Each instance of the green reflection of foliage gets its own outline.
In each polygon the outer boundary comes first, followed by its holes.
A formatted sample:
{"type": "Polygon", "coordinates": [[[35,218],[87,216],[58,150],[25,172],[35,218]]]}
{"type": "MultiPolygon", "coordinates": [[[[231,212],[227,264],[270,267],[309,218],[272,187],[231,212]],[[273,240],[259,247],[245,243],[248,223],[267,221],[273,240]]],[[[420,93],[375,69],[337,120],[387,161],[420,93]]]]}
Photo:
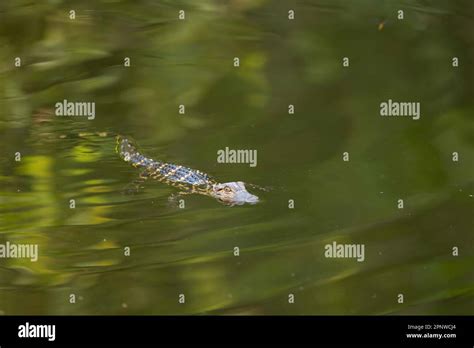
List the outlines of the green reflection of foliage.
{"type": "Polygon", "coordinates": [[[10,313],[164,313],[345,314],[402,313],[465,314],[472,288],[471,254],[472,176],[474,165],[472,86],[472,19],[473,3],[466,1],[437,2],[313,1],[293,2],[297,21],[287,21],[288,2],[255,0],[209,1],[59,1],[34,3],[19,0],[0,3],[0,131],[1,237],[12,241],[40,244],[41,259],[34,264],[24,260],[8,260],[1,270],[0,310],[10,313]],[[149,182],[135,195],[123,195],[122,190],[138,173],[119,160],[113,151],[115,133],[131,134],[152,156],[209,171],[222,179],[248,181],[274,188],[259,206],[226,209],[207,197],[187,197],[185,211],[175,211],[166,204],[172,188],[149,182]],[[422,102],[422,120],[386,122],[377,117],[379,101],[389,98],[422,102]],[[329,261],[321,257],[322,247],[333,240],[366,243],[370,253],[365,264],[345,260],[329,261]],[[241,166],[215,166],[215,151],[226,146],[259,149],[259,166],[254,170],[241,166]],[[95,121],[54,117],[54,104],[62,99],[97,102],[95,121]],[[410,292],[406,305],[398,307],[389,301],[401,285],[410,292]],[[448,258],[449,246],[458,244],[466,248],[455,262],[448,258]],[[85,298],[75,308],[66,302],[73,290],[85,298]],[[185,307],[171,300],[184,291],[189,302],[185,307]],[[402,24],[393,17],[401,6],[408,17],[402,24]],[[461,66],[455,70],[448,64],[452,55],[461,57],[461,66]],[[393,203],[402,195],[408,210],[398,211],[393,203]],[[285,301],[290,290],[298,296],[291,309],[285,301]],[[351,69],[341,69],[341,57],[350,56],[351,69]],[[179,22],[176,11],[184,7],[188,20],[179,22]],[[13,67],[12,57],[22,56],[22,69],[13,67]],[[14,152],[22,151],[22,163],[10,161],[14,152]],[[351,163],[341,162],[342,151],[350,151],[351,163]],[[236,259],[230,251],[239,244],[243,255],[236,259]],[[122,256],[125,244],[133,248],[131,257],[122,256]],[[296,104],[296,115],[286,114],[289,103],[296,104]],[[286,209],[289,198],[296,199],[296,210],[286,209]],[[452,151],[460,152],[460,163],[451,162],[452,151]],[[76,8],[77,20],[68,20],[69,9],[76,8]],[[178,115],[179,104],[186,104],[186,115],[178,115]],[[240,57],[240,68],[233,68],[233,57],[240,57]],[[131,58],[131,67],[123,67],[124,56],[131,58]],[[76,200],[77,209],[68,209],[71,198],[76,200]],[[96,132],[110,132],[98,138],[96,132]]]}

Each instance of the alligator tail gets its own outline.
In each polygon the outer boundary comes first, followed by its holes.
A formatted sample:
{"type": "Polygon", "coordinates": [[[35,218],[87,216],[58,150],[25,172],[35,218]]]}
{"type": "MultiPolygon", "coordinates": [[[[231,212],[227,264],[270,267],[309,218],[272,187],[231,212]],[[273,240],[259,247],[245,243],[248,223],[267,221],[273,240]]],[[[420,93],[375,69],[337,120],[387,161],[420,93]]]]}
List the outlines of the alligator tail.
{"type": "Polygon", "coordinates": [[[139,153],[134,142],[123,136],[117,134],[116,141],[116,151],[123,160],[131,164],[136,167],[148,167],[156,162],[152,160],[147,158],[139,153]]]}

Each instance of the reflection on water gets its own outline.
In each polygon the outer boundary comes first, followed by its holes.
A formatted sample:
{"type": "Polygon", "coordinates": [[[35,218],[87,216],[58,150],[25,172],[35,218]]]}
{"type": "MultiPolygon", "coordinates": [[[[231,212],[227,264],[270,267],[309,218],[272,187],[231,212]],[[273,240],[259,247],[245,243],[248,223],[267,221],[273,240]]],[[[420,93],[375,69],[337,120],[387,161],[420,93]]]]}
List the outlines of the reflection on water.
{"type": "Polygon", "coordinates": [[[474,303],[472,215],[474,198],[473,84],[473,4],[468,1],[402,3],[299,1],[183,1],[178,5],[164,1],[142,4],[126,1],[30,2],[19,0],[0,4],[0,133],[1,137],[0,162],[0,243],[38,244],[40,256],[37,262],[15,258],[0,259],[0,314],[373,314],[390,313],[427,314],[467,314],[474,303]],[[130,135],[138,141],[144,153],[155,158],[203,170],[223,182],[240,180],[273,189],[258,194],[262,202],[254,206],[227,207],[206,196],[186,195],[184,210],[170,204],[168,198],[177,190],[154,181],[145,182],[135,195],[124,190],[139,174],[114,153],[115,133],[130,135]],[[421,120],[380,118],[379,104],[389,99],[421,102],[421,120]],[[55,104],[64,100],[96,102],[95,119],[55,116],[55,104]],[[258,150],[258,165],[216,163],[216,151],[227,148],[258,150]],[[365,244],[365,260],[324,257],[325,245],[334,243],[365,244]],[[186,21],[177,19],[180,8],[186,11],[186,21]],[[295,21],[287,20],[289,8],[295,10],[295,21]],[[350,67],[342,67],[342,57],[350,57],[350,67]],[[397,20],[398,9],[405,10],[405,20],[397,20]],[[459,57],[459,68],[452,67],[452,57],[459,57]],[[15,57],[21,57],[21,67],[14,67],[15,57]],[[453,151],[459,154],[459,162],[452,162],[453,151]],[[76,19],[69,19],[70,9],[76,10],[76,19]],[[404,304],[396,302],[399,294],[404,294],[404,304]],[[344,151],[349,153],[350,161],[342,161],[344,151]],[[179,303],[179,294],[185,294],[185,304],[179,303]],[[294,114],[287,113],[289,104],[294,105],[294,114]],[[179,105],[185,105],[185,114],[179,114],[179,105]],[[240,67],[234,67],[234,58],[239,57],[240,67]]]}

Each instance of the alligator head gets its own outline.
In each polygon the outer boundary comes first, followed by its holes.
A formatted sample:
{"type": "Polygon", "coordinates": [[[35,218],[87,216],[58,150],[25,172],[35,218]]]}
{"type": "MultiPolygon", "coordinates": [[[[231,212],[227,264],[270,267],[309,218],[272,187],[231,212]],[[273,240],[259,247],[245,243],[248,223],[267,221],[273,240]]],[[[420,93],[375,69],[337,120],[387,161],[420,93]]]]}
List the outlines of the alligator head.
{"type": "Polygon", "coordinates": [[[242,205],[246,203],[252,204],[256,204],[260,199],[256,196],[251,194],[247,191],[244,183],[240,181],[238,182],[232,182],[217,184],[213,185],[211,195],[222,203],[228,205],[242,205]]]}

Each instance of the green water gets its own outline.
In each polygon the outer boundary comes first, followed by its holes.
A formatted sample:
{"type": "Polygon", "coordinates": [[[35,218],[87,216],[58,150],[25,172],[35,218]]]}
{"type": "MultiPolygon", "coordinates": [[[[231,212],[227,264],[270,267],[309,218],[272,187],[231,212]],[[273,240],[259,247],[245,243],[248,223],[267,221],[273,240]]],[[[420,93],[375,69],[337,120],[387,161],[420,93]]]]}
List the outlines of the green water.
{"type": "Polygon", "coordinates": [[[474,306],[474,181],[474,83],[474,3],[470,1],[280,1],[261,0],[201,1],[1,1],[0,5],[0,243],[38,244],[39,259],[0,258],[0,314],[472,314],[474,306]],[[271,188],[268,192],[250,190],[262,199],[257,206],[226,207],[208,196],[184,196],[184,210],[168,202],[176,189],[157,182],[146,182],[135,195],[125,190],[139,173],[114,153],[114,135],[118,133],[133,137],[147,156],[203,170],[222,182],[239,180],[271,188]],[[380,117],[380,103],[389,99],[421,103],[421,119],[380,117]],[[64,100],[95,102],[95,118],[55,116],[55,104],[64,100]],[[217,163],[218,149],[257,149],[258,165],[217,163]],[[325,257],[325,245],[334,243],[364,244],[365,260],[325,257]],[[295,10],[295,20],[288,20],[288,9],[295,10]],[[185,10],[185,20],[178,20],[179,10],[185,10]],[[349,67],[343,67],[342,57],[349,57],[349,67]],[[397,19],[399,9],[404,10],[404,19],[397,19]],[[123,66],[125,57],[130,58],[130,67],[123,66]],[[294,114],[287,113],[289,104],[294,105],[294,114]],[[178,303],[180,293],[185,295],[185,303],[178,303]],[[76,10],[76,19],[70,19],[70,10],[76,10]],[[15,66],[15,57],[20,57],[22,66],[15,66]],[[185,105],[185,114],[179,114],[179,105],[185,105]],[[349,152],[349,161],[343,161],[343,152],[349,152]],[[453,56],[460,60],[453,68],[453,56]]]}

